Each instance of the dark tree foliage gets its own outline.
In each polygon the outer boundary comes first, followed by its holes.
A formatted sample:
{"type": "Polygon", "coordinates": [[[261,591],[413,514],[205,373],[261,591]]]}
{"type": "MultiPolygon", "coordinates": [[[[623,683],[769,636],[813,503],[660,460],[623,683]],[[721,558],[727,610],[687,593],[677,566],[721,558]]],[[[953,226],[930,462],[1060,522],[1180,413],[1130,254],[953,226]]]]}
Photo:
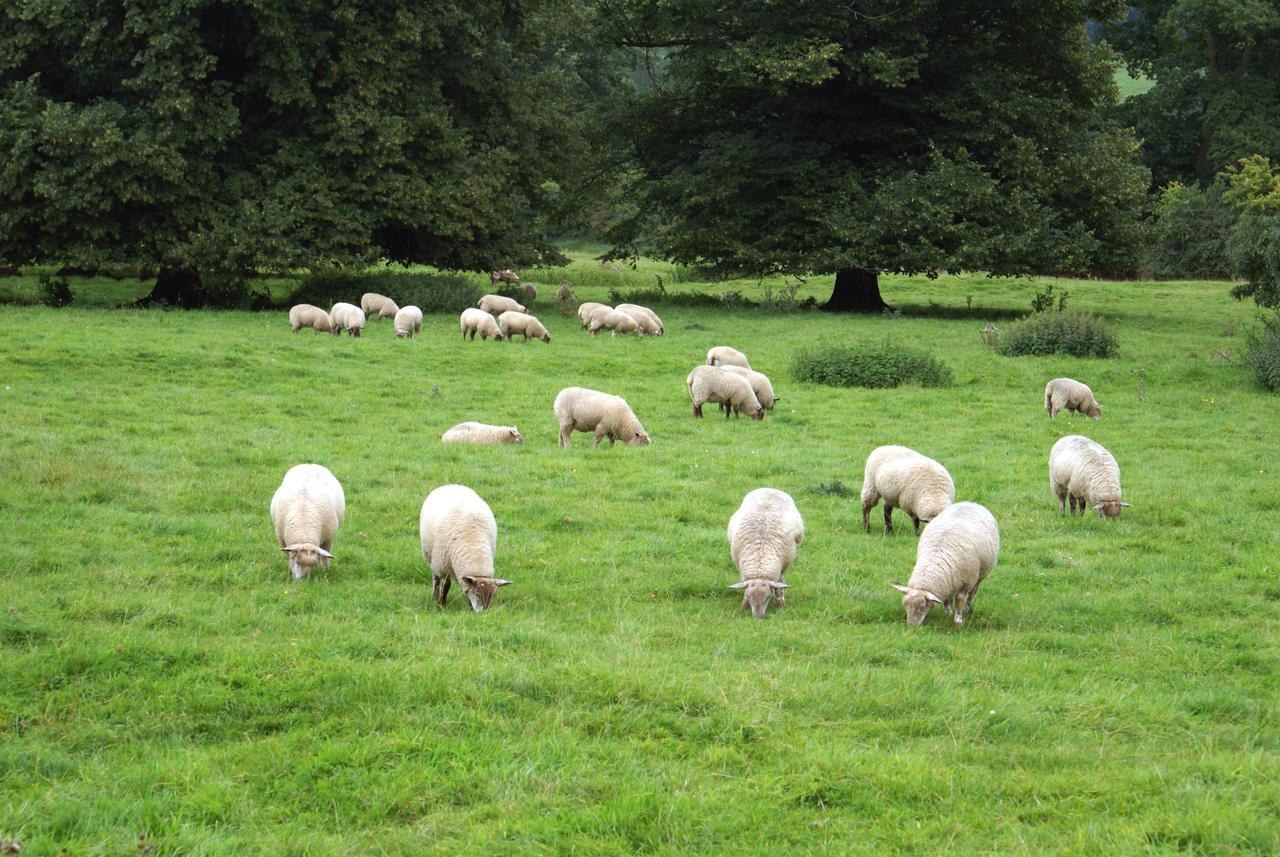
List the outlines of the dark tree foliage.
{"type": "Polygon", "coordinates": [[[1121,271],[1136,268],[1142,207],[1150,173],[1135,162],[1137,142],[1130,132],[1098,127],[1096,107],[1116,97],[1108,49],[1086,39],[1085,21],[1120,16],[1122,3],[1025,0],[996,4],[974,0],[798,0],[792,3],[727,4],[705,0],[605,0],[611,36],[621,45],[667,52],[653,86],[627,103],[612,127],[628,139],[638,210],[612,233],[619,253],[639,249],[727,273],[837,273],[830,309],[881,310],[877,273],[982,270],[1001,275],[1050,270],[1064,272],[1121,271]]]}

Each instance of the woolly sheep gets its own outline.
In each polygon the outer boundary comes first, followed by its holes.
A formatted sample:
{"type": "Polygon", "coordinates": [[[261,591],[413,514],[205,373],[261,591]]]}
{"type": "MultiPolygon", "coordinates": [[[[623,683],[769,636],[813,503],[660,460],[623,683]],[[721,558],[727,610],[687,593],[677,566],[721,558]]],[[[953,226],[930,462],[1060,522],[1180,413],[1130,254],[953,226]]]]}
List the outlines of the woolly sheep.
{"type": "MultiPolygon", "coordinates": [[[[655,335],[663,335],[665,332],[665,327],[661,319],[651,309],[639,305],[629,304],[619,304],[615,309],[621,310],[636,317],[638,322],[640,321],[640,315],[647,317],[656,331],[655,335]]],[[[646,330],[647,333],[651,331],[646,330]]]]}
{"type": "Polygon", "coordinates": [[[290,309],[289,316],[292,332],[296,333],[303,327],[312,327],[316,334],[333,331],[333,323],[329,314],[322,309],[309,304],[299,304],[290,309]]]}
{"type": "Polygon", "coordinates": [[[612,331],[612,335],[634,333],[638,335],[644,335],[639,325],[631,315],[614,309],[603,308],[592,311],[588,326],[588,332],[595,336],[601,329],[608,329],[612,331]]]}
{"type": "Polygon", "coordinates": [[[746,356],[742,353],[728,346],[718,346],[710,349],[707,354],[706,364],[712,366],[735,365],[750,369],[746,356]]]}
{"type": "Polygon", "coordinates": [[[463,340],[467,338],[468,332],[473,341],[478,331],[482,339],[492,338],[496,341],[500,341],[504,338],[493,316],[482,310],[469,307],[460,314],[460,324],[463,340]]]}
{"type": "Polygon", "coordinates": [[[899,507],[911,517],[917,536],[922,522],[928,523],[954,501],[955,491],[952,479],[945,467],[936,461],[906,447],[890,445],[878,447],[867,457],[861,494],[864,531],[869,531],[869,512],[880,500],[884,500],[885,534],[893,533],[892,510],[899,507]]]}
{"type": "Polygon", "coordinates": [[[420,535],[422,555],[433,572],[433,598],[443,608],[453,579],[457,579],[474,612],[481,612],[489,606],[497,589],[512,582],[493,576],[498,526],[487,503],[469,487],[451,484],[436,488],[425,498],[420,515],[420,535]]]}
{"type": "Polygon", "coordinates": [[[920,626],[934,603],[942,605],[953,618],[955,626],[962,627],[965,614],[971,610],[976,593],[981,583],[996,564],[999,551],[999,532],[995,519],[985,507],[971,502],[959,502],[947,507],[928,525],[918,543],[916,563],[906,585],[889,584],[903,593],[903,604],[908,625],[920,626]]]}
{"type": "Polygon", "coordinates": [[[394,318],[400,309],[396,303],[388,297],[375,293],[364,293],[361,298],[360,308],[369,319],[382,318],[394,318]]]}
{"type": "Polygon", "coordinates": [[[360,308],[348,303],[341,302],[334,304],[330,312],[333,323],[333,329],[334,335],[339,335],[344,329],[350,336],[359,337],[366,320],[364,312],[360,308]]]}
{"type": "Polygon", "coordinates": [[[749,492],[728,523],[728,537],[732,561],[739,570],[741,580],[729,587],[743,592],[743,609],[750,609],[754,618],[763,619],[771,599],[778,608],[784,605],[784,591],[788,586],[783,579],[786,571],[793,562],[804,535],[804,523],[793,500],[787,493],[771,488],[759,488],[749,492]]]}
{"type": "Polygon", "coordinates": [[[394,330],[396,337],[412,337],[421,331],[423,319],[423,314],[418,307],[410,305],[399,309],[394,318],[394,330]]]}
{"type": "Polygon", "coordinates": [[[481,297],[478,305],[479,309],[496,316],[503,312],[511,310],[519,312],[526,312],[526,308],[513,299],[499,295],[489,294],[481,297]]]}
{"type": "Polygon", "coordinates": [[[763,420],[763,409],[753,392],[749,380],[714,366],[698,365],[687,375],[686,385],[693,403],[693,417],[702,418],[702,405],[708,402],[725,404],[725,418],[732,412],[744,413],[756,420],[763,420]]]}
{"type": "Polygon", "coordinates": [[[1094,396],[1092,391],[1087,385],[1069,378],[1057,378],[1048,382],[1045,388],[1045,409],[1051,418],[1055,418],[1057,413],[1065,409],[1070,412],[1078,412],[1093,419],[1100,419],[1101,409],[1094,396]]]}
{"type": "Polygon", "coordinates": [[[270,504],[270,514],[280,549],[289,555],[289,567],[294,580],[306,580],[317,565],[330,566],[332,544],[345,515],[345,497],[340,483],[326,467],[316,464],[300,464],[288,469],[270,504]]]}
{"type": "Polygon", "coordinates": [[[515,426],[497,426],[471,421],[456,425],[444,433],[441,438],[442,442],[447,443],[495,444],[521,444],[523,440],[522,436],[515,426]]]}
{"type": "Polygon", "coordinates": [[[538,293],[536,286],[532,283],[522,282],[519,287],[522,294],[530,304],[536,301],[538,293]]]}
{"type": "Polygon", "coordinates": [[[757,399],[765,410],[772,410],[780,397],[775,396],[770,380],[765,374],[748,368],[734,365],[725,365],[720,368],[733,374],[740,375],[748,380],[757,399]]]}
{"type": "Polygon", "coordinates": [[[661,335],[661,328],[655,319],[644,309],[633,305],[618,305],[615,310],[626,314],[634,320],[642,334],[656,336],[661,335]]]}
{"type": "Polygon", "coordinates": [[[1076,515],[1077,505],[1082,516],[1087,507],[1096,509],[1103,518],[1117,518],[1122,508],[1132,504],[1121,501],[1120,474],[1117,462],[1110,452],[1089,438],[1078,435],[1070,435],[1062,438],[1054,444],[1049,459],[1050,487],[1060,504],[1060,512],[1065,515],[1067,502],[1070,497],[1071,514],[1076,515]]]}
{"type": "Polygon", "coordinates": [[[498,271],[490,271],[490,275],[491,285],[499,282],[503,282],[511,284],[519,284],[519,277],[517,273],[509,269],[498,271]]]}
{"type": "Polygon", "coordinates": [[[570,387],[562,390],[556,397],[553,408],[559,427],[559,446],[571,447],[571,435],[573,431],[595,432],[595,447],[607,436],[612,447],[617,439],[631,445],[643,446],[650,444],[650,438],[626,401],[620,397],[580,387],[570,387]]]}
{"type": "Polygon", "coordinates": [[[523,335],[526,343],[531,336],[549,344],[551,338],[542,323],[534,316],[520,312],[512,311],[505,311],[498,317],[497,322],[500,332],[509,342],[513,340],[514,335],[523,335]]]}
{"type": "Polygon", "coordinates": [[[598,309],[612,309],[608,305],[596,302],[584,302],[578,306],[577,313],[583,328],[587,327],[593,312],[598,309]]]}

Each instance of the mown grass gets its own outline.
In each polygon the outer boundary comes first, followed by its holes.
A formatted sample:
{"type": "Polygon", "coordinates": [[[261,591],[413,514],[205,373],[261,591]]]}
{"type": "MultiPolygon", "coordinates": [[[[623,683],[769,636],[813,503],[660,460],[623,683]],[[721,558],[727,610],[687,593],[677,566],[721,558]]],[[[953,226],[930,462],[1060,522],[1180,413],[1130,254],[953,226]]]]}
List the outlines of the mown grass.
{"type": "Polygon", "coordinates": [[[552,344],[459,343],[455,318],[430,316],[418,341],[395,341],[385,321],[358,339],[290,335],[283,314],[0,307],[0,534],[0,837],[20,839],[25,854],[410,854],[860,853],[1273,854],[1280,846],[1280,591],[1276,555],[1277,403],[1211,350],[1240,350],[1250,307],[1230,301],[1222,283],[1068,283],[1072,307],[1104,313],[1121,334],[1117,359],[1002,358],[982,346],[980,325],[1029,303],[1031,285],[976,278],[885,280],[886,298],[899,306],[941,305],[940,316],[858,318],[666,309],[664,339],[592,339],[540,301],[552,344]],[[856,494],[866,453],[881,443],[906,443],[946,463],[963,498],[987,504],[1002,526],[1003,550],[967,628],[956,633],[938,616],[912,630],[888,581],[909,575],[916,539],[861,531],[856,494]],[[513,580],[486,614],[430,604],[430,575],[418,552],[417,511],[429,489],[456,480],[485,496],[499,521],[498,573],[513,580]],[[763,484],[791,492],[808,524],[785,607],[758,623],[740,611],[723,530],[744,493],[763,484]],[[301,460],[326,463],[344,484],[349,507],[330,571],[302,585],[289,583],[266,508],[284,470],[301,460]],[[929,348],[956,371],[953,388],[848,391],[795,383],[785,373],[795,349],[818,342],[890,340],[929,348]],[[1131,508],[1116,522],[1060,518],[1047,484],[1046,453],[1061,434],[1090,434],[1117,455],[1131,508]],[[775,380],[779,409],[762,422],[691,419],[683,375],[715,344],[736,345],[775,380]],[[551,399],[570,383],[624,394],[654,438],[651,448],[556,448],[551,399]],[[1089,382],[1105,408],[1102,421],[1048,420],[1041,407],[1044,381],[1063,374],[1089,382]],[[465,418],[520,426],[522,447],[443,448],[439,433],[465,418]]]}

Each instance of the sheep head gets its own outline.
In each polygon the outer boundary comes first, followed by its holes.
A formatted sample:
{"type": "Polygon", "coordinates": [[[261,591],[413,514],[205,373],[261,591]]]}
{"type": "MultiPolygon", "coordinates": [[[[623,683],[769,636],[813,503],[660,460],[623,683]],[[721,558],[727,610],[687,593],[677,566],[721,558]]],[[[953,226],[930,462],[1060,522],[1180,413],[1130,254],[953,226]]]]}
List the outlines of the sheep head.
{"type": "Polygon", "coordinates": [[[1097,510],[1102,518],[1118,518],[1123,507],[1129,507],[1133,504],[1116,500],[1112,500],[1096,504],[1093,508],[1097,510]]]}
{"type": "Polygon", "coordinates": [[[467,598],[474,612],[483,612],[490,604],[498,588],[508,585],[512,581],[483,576],[464,575],[458,578],[463,587],[464,594],[467,598]]]}
{"type": "Polygon", "coordinates": [[[890,583],[893,587],[903,593],[903,605],[906,612],[906,620],[909,626],[918,626],[922,624],[928,613],[934,604],[941,605],[950,612],[941,598],[927,590],[915,589],[895,583],[890,583]]]}
{"type": "Polygon", "coordinates": [[[318,565],[323,565],[326,569],[333,556],[330,552],[316,545],[309,543],[297,543],[281,548],[289,555],[290,569],[294,580],[303,580],[308,578],[313,570],[318,565]]]}
{"type": "Polygon", "coordinates": [[[650,444],[650,439],[648,434],[641,429],[634,429],[625,440],[627,444],[635,446],[646,446],[650,444]]]}
{"type": "Polygon", "coordinates": [[[754,618],[761,619],[765,617],[770,601],[774,600],[781,606],[783,599],[782,591],[789,587],[786,583],[764,579],[749,579],[730,585],[730,589],[743,591],[744,597],[742,606],[744,610],[750,609],[754,618]]]}

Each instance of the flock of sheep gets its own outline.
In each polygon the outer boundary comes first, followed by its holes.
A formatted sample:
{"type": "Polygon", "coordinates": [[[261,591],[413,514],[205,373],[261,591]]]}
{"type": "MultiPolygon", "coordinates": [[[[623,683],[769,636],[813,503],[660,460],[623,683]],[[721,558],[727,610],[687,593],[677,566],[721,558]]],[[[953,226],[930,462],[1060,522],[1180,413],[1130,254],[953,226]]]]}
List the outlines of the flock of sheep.
{"type": "MultiPolygon", "coordinates": [[[[918,540],[916,562],[906,584],[890,584],[902,593],[907,623],[920,626],[933,606],[942,605],[958,628],[971,610],[980,584],[997,563],[1000,533],[992,512],[974,502],[955,502],[955,485],[945,466],[909,447],[880,446],[867,457],[861,494],[863,529],[870,531],[870,511],[882,501],[886,534],[893,532],[892,511],[899,508],[911,518],[918,540]]],[[[433,598],[442,606],[455,579],[474,611],[484,611],[498,589],[511,581],[494,577],[497,525],[489,505],[466,485],[444,485],[430,492],[421,507],[419,532],[423,556],[433,572],[433,598]]],[[[791,496],[771,487],[750,491],[730,519],[727,532],[731,558],[739,572],[743,609],[762,619],[770,604],[782,606],[788,584],[783,579],[804,537],[804,522],[791,496]]],[[[270,512],[279,545],[288,556],[293,579],[306,579],[317,566],[328,568],[333,540],[346,513],[342,485],[325,466],[303,463],[290,469],[271,500],[270,512]]],[[[1049,457],[1050,486],[1063,514],[1092,508],[1108,519],[1119,516],[1122,506],[1119,467],[1110,452],[1087,437],[1069,434],[1054,444],[1049,457]]],[[[744,413],[758,420],[779,401],[767,376],[751,368],[744,353],[719,345],[685,378],[695,417],[702,417],[702,405],[715,402],[728,415],[744,413]]],[[[651,440],[630,405],[620,397],[578,386],[562,389],[553,403],[561,447],[570,447],[573,431],[594,433],[596,447],[605,439],[645,447],[651,440]]],[[[363,295],[360,307],[338,302],[329,313],[309,305],[294,306],[289,313],[294,332],[305,326],[339,335],[343,329],[358,337],[367,315],[393,318],[396,336],[412,336],[421,329],[422,313],[415,307],[398,308],[389,298],[371,293],[363,295]]],[[[550,342],[546,329],[514,299],[486,294],[475,308],[464,310],[460,319],[463,336],[510,340],[516,333],[550,342]]],[[[663,322],[647,307],[583,303],[578,312],[580,323],[593,335],[606,328],[617,334],[663,335],[663,322]]],[[[1057,378],[1045,385],[1045,410],[1052,419],[1062,410],[1098,419],[1102,411],[1089,387],[1070,378],[1057,378]]],[[[518,428],[465,421],[443,433],[442,443],[523,443],[518,428]]]]}

